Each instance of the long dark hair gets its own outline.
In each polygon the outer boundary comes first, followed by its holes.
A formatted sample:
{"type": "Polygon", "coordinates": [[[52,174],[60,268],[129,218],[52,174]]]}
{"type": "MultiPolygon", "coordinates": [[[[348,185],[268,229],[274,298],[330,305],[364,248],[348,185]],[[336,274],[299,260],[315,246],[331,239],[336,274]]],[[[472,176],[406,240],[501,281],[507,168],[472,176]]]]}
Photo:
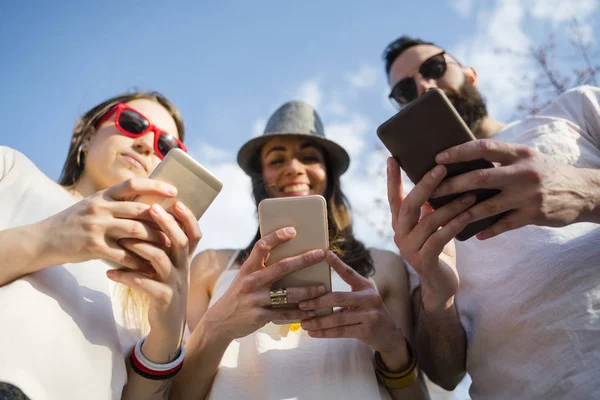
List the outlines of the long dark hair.
{"type": "MultiPolygon", "coordinates": [[[[368,277],[374,273],[373,261],[371,255],[362,242],[356,239],[353,234],[351,218],[351,208],[347,199],[341,190],[340,175],[332,166],[325,150],[317,145],[324,155],[325,159],[327,178],[327,186],[324,196],[327,202],[330,249],[347,264],[364,277],[368,277]]],[[[251,175],[253,196],[256,206],[264,199],[268,197],[263,180],[259,149],[253,158],[252,163],[255,173],[251,175]]],[[[247,247],[237,255],[236,261],[241,264],[247,259],[255,244],[261,238],[259,228],[255,236],[247,247]]]]}

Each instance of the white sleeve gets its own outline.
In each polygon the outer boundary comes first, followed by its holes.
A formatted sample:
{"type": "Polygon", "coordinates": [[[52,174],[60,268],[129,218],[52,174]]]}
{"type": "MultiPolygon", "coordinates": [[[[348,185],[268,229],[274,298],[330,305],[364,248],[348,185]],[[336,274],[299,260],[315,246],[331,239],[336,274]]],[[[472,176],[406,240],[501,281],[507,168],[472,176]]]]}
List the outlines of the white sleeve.
{"type": "Polygon", "coordinates": [[[580,86],[571,89],[565,92],[540,112],[540,115],[545,115],[554,117],[565,118],[580,127],[587,139],[596,146],[600,150],[600,88],[592,86],[580,86]]]}
{"type": "Polygon", "coordinates": [[[582,105],[585,122],[585,129],[595,143],[596,147],[600,149],[600,87],[585,86],[581,88],[582,90],[582,105]]]}
{"type": "Polygon", "coordinates": [[[17,151],[13,149],[6,146],[0,146],[0,181],[2,181],[8,174],[11,171],[15,164],[17,151]]]}

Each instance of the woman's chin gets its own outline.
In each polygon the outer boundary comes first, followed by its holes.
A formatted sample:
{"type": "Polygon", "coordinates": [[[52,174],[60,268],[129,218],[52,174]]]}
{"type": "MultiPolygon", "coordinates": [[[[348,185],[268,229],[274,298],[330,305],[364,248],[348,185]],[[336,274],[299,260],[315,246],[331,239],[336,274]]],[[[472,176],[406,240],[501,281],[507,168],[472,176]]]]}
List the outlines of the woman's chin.
{"type": "Polygon", "coordinates": [[[309,191],[303,191],[301,192],[287,192],[283,193],[283,196],[286,197],[297,197],[310,195],[313,194],[309,191]]]}
{"type": "Polygon", "coordinates": [[[118,168],[112,175],[114,179],[115,183],[120,183],[133,178],[147,178],[148,176],[145,171],[142,171],[138,169],[118,168]]]}

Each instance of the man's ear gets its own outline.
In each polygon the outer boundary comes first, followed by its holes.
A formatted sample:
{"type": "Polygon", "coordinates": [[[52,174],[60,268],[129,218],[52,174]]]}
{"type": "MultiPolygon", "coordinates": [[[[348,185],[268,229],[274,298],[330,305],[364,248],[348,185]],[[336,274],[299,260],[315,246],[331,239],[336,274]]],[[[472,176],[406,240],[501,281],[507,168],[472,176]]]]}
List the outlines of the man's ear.
{"type": "Polygon", "coordinates": [[[466,77],[471,83],[475,88],[478,88],[478,76],[476,70],[472,67],[470,66],[463,69],[466,77]]]}

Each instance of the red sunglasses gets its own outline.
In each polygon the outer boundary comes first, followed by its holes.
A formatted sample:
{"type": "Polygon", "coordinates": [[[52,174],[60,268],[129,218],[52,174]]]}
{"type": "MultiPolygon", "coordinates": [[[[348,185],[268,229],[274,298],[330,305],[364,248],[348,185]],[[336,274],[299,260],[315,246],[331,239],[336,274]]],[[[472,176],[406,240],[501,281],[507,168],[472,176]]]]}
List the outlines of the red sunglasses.
{"type": "Polygon", "coordinates": [[[101,118],[96,125],[96,127],[100,125],[109,119],[113,113],[116,113],[115,118],[115,125],[120,132],[126,136],[133,138],[138,138],[150,132],[154,132],[154,150],[158,157],[162,160],[171,149],[178,148],[187,152],[185,145],[178,139],[150,123],[149,119],[145,117],[139,112],[126,104],[121,102],[114,107],[101,118]]]}

